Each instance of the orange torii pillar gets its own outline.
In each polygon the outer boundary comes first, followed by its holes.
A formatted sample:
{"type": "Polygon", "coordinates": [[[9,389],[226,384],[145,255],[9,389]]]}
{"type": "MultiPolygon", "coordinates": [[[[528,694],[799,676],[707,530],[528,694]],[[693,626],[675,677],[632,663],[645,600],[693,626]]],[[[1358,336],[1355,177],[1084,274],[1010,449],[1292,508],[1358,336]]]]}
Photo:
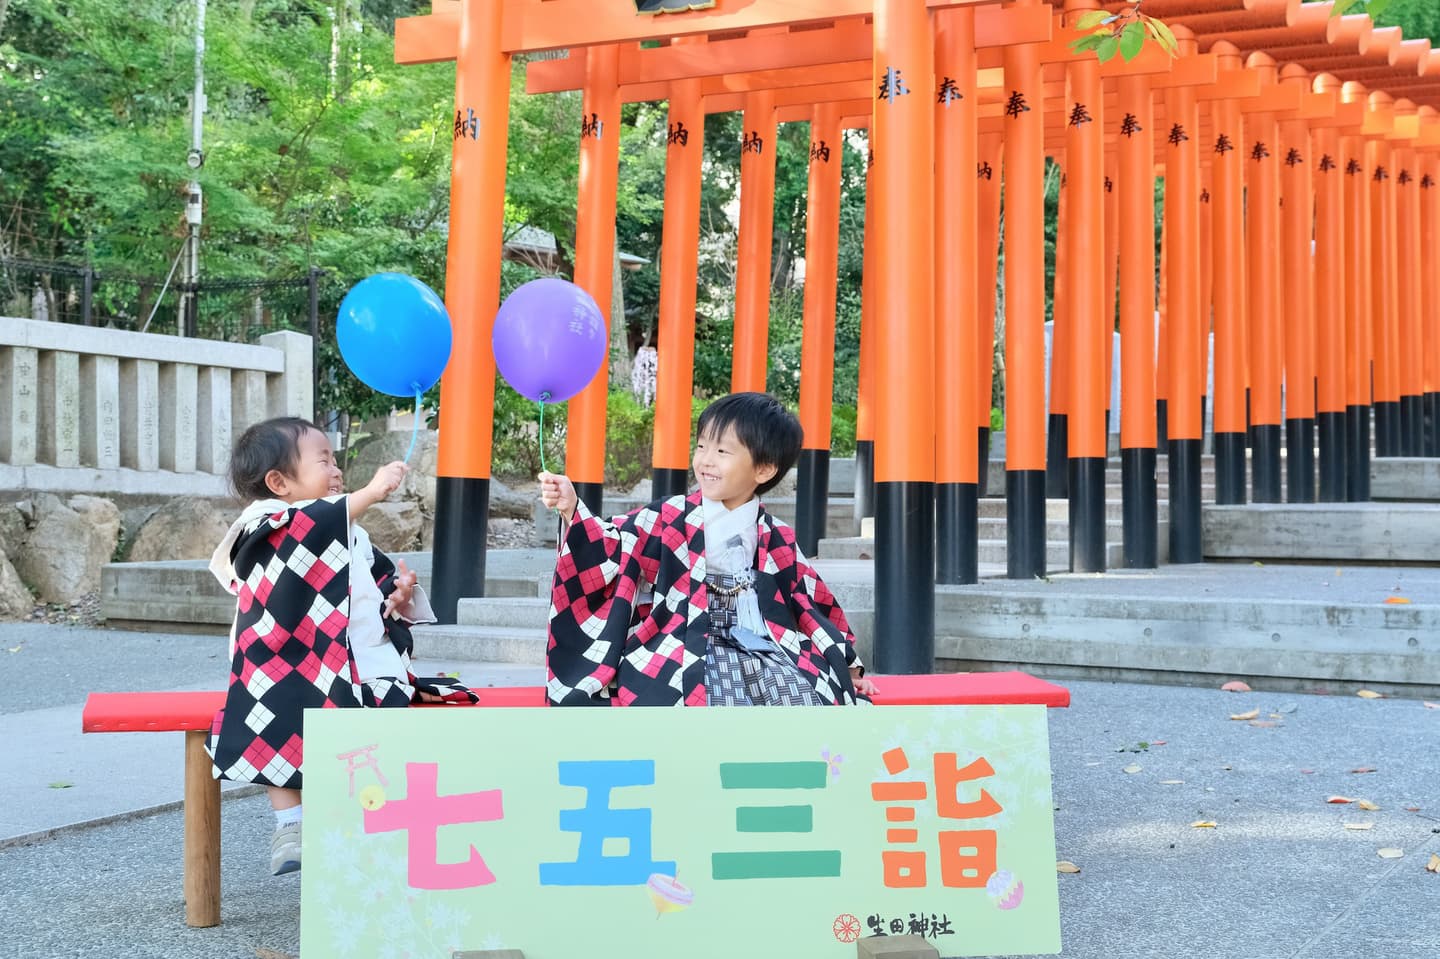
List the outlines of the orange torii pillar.
{"type": "MultiPolygon", "coordinates": [[[[1112,334],[1116,331],[1118,294],[1119,247],[1119,191],[1116,186],[1119,175],[1118,158],[1114,150],[1113,146],[1106,151],[1104,185],[1104,262],[1102,278],[1105,300],[1104,313],[1106,328],[1105,357],[1104,364],[1105,378],[1104,391],[1107,452],[1108,457],[1113,410],[1111,403],[1114,394],[1113,383],[1118,372],[1114,367],[1114,343],[1112,334]]],[[[1107,115],[1107,132],[1109,124],[1107,115]]]]}
{"type": "MultiPolygon", "coordinates": [[[[1310,165],[1310,141],[1307,123],[1298,112],[1280,121],[1278,129],[1280,136],[1275,148],[1280,165],[1282,201],[1281,215],[1282,313],[1274,322],[1283,322],[1287,502],[1307,503],[1315,501],[1314,424],[1316,379],[1310,360],[1316,328],[1313,305],[1312,248],[1314,216],[1310,165]]],[[[1302,97],[1310,89],[1309,74],[1304,68],[1290,63],[1279,72],[1282,85],[1296,88],[1302,97]]]]}
{"type": "MultiPolygon", "coordinates": [[[[1425,345],[1421,318],[1420,277],[1425,266],[1420,259],[1420,210],[1419,179],[1416,153],[1410,143],[1401,140],[1394,149],[1397,241],[1398,384],[1400,390],[1401,454],[1408,457],[1423,456],[1423,357],[1425,345]]],[[[1412,104],[1400,100],[1405,109],[1397,109],[1397,120],[1408,119],[1418,133],[1418,121],[1412,104]]],[[[1440,265],[1429,264],[1431,270],[1440,265]]]]}
{"type": "MultiPolygon", "coordinates": [[[[1316,418],[1319,446],[1319,501],[1340,503],[1346,500],[1346,458],[1345,439],[1347,347],[1344,321],[1343,174],[1339,132],[1333,120],[1317,125],[1312,132],[1312,168],[1315,179],[1315,229],[1314,300],[1316,315],[1317,363],[1316,418]]],[[[1331,75],[1323,74],[1311,81],[1314,89],[1338,99],[1339,85],[1331,75]]]]}
{"type": "MultiPolygon", "coordinates": [[[[1045,575],[1047,541],[1045,491],[1046,420],[1044,378],[1044,117],[1044,89],[1039,44],[1017,44],[1004,49],[1004,157],[1006,361],[1005,417],[1006,421],[1007,577],[1028,580],[1045,575]]],[[[1035,5],[1027,0],[1017,0],[1016,6],[1035,5]]]]}
{"type": "Polygon", "coordinates": [[[1057,201],[1055,254],[1051,290],[1051,330],[1046,448],[1045,498],[1063,499],[1069,496],[1068,475],[1068,412],[1070,404],[1072,371],[1070,361],[1073,327],[1067,280],[1069,273],[1069,251],[1066,239],[1069,227],[1068,202],[1069,194],[1066,157],[1052,154],[1050,158],[1060,172],[1057,201]]]}
{"type": "Polygon", "coordinates": [[[878,672],[923,673],[934,671],[934,610],[935,396],[933,285],[934,229],[933,70],[934,42],[928,8],[911,0],[876,0],[874,23],[874,62],[875,102],[871,129],[876,160],[874,174],[878,286],[875,319],[880,327],[876,342],[875,523],[875,667],[878,672]]]}
{"type": "Polygon", "coordinates": [[[1119,298],[1121,345],[1121,438],[1123,554],[1125,568],[1155,568],[1158,564],[1156,462],[1155,343],[1154,140],[1154,109],[1150,78],[1129,75],[1118,80],[1118,110],[1123,116],[1118,127],[1120,193],[1119,224],[1120,237],[1119,298]]]}
{"type": "MultiPolygon", "coordinates": [[[[1169,242],[1166,267],[1167,317],[1170,328],[1170,393],[1167,406],[1169,497],[1169,563],[1197,563],[1203,560],[1201,537],[1201,464],[1203,437],[1200,403],[1202,384],[1197,381],[1198,367],[1186,351],[1199,341],[1200,318],[1199,187],[1199,116],[1195,88],[1182,86],[1166,90],[1167,117],[1171,123],[1165,160],[1166,186],[1164,212],[1169,242]]],[[[1175,30],[1181,56],[1195,53],[1195,41],[1189,31],[1177,26],[1175,30]]]]}
{"type": "MultiPolygon", "coordinates": [[[[1276,157],[1278,125],[1273,112],[1255,112],[1245,122],[1246,141],[1240,145],[1244,159],[1246,186],[1246,236],[1249,307],[1252,473],[1254,503],[1281,503],[1281,395],[1282,361],[1280,336],[1282,319],[1279,284],[1279,178],[1276,157]]],[[[1271,106],[1277,71],[1273,60],[1265,53],[1253,53],[1246,65],[1262,77],[1261,106],[1271,106]]]]}
{"type": "MultiPolygon", "coordinates": [[[[586,60],[586,81],[582,104],[574,277],[574,282],[592,295],[605,320],[608,335],[613,294],[616,204],[620,130],[620,98],[618,89],[619,47],[613,44],[589,48],[586,60]]],[[[593,513],[602,515],[609,362],[602,365],[589,385],[568,403],[566,469],[579,495],[593,513]]]]}
{"type": "MultiPolygon", "coordinates": [[[[1244,372],[1242,362],[1243,315],[1245,290],[1243,270],[1244,202],[1241,144],[1245,143],[1238,100],[1223,96],[1211,101],[1212,153],[1212,271],[1215,355],[1213,429],[1216,483],[1215,502],[1221,505],[1238,505],[1246,502],[1246,409],[1244,372]]],[[[1243,68],[1236,47],[1221,40],[1212,47],[1223,70],[1230,74],[1243,68]]]]}
{"type": "Polygon", "coordinates": [[[689,486],[690,441],[695,331],[696,274],[703,150],[704,120],[700,79],[673,80],[667,122],[667,151],[657,341],[658,359],[654,430],[652,496],[657,499],[685,493],[689,486]]]}
{"type": "Polygon", "coordinates": [[[1424,313],[1424,378],[1426,421],[1424,455],[1431,457],[1440,456],[1440,270],[1435,267],[1440,261],[1440,188],[1440,155],[1432,150],[1421,154],[1420,196],[1422,232],[1422,261],[1430,267],[1422,270],[1422,297],[1424,313]]]}
{"type": "MultiPolygon", "coordinates": [[[[1364,125],[1341,138],[1341,158],[1343,171],[1344,227],[1343,231],[1346,380],[1346,426],[1347,502],[1365,502],[1370,500],[1370,425],[1372,413],[1372,385],[1370,331],[1371,298],[1370,253],[1370,211],[1368,181],[1366,174],[1366,141],[1361,135],[1364,125]]],[[[1363,89],[1356,82],[1342,84],[1342,99],[1366,107],[1363,89]]]]}
{"type": "MultiPolygon", "coordinates": [[[[1052,362],[1070,364],[1070,393],[1067,411],[1070,567],[1073,572],[1098,572],[1106,569],[1106,477],[1107,469],[1105,372],[1110,360],[1112,322],[1105,316],[1104,211],[1104,97],[1098,61],[1087,57],[1066,64],[1066,102],[1067,229],[1057,241],[1065,244],[1068,321],[1071,327],[1068,356],[1056,352],[1052,362]]],[[[1072,18],[1095,6],[1094,0],[1066,0],[1065,13],[1072,18]]]]}
{"type": "Polygon", "coordinates": [[[835,341],[835,318],[843,146],[839,103],[832,102],[816,105],[811,122],[807,202],[804,300],[800,389],[800,416],[805,439],[798,463],[796,534],[798,545],[807,556],[814,556],[827,529],[835,341]]]}
{"type": "Polygon", "coordinates": [[[740,216],[737,257],[733,354],[731,388],[734,392],[765,390],[768,352],[768,321],[771,285],[773,233],[773,210],[776,168],[776,132],[775,93],[772,89],[747,93],[745,101],[741,155],[740,216]]]}
{"type": "Polygon", "coordinates": [[[865,518],[874,516],[875,488],[874,471],[876,330],[876,302],[878,283],[878,260],[874,228],[876,217],[872,143],[867,158],[863,237],[861,309],[861,321],[857,381],[854,517],[857,529],[865,518]]]}
{"type": "Polygon", "coordinates": [[[976,90],[975,13],[973,6],[936,12],[934,16],[936,97],[934,103],[935,147],[935,263],[936,503],[936,582],[950,584],[972,584],[978,582],[978,449],[972,435],[978,368],[973,354],[977,341],[978,314],[977,211],[978,188],[971,172],[977,162],[978,102],[976,90]]]}
{"type": "MultiPolygon", "coordinates": [[[[1367,167],[1370,179],[1372,240],[1370,266],[1372,273],[1372,320],[1374,351],[1374,402],[1377,456],[1398,456],[1402,453],[1399,378],[1398,308],[1397,301],[1399,279],[1396,258],[1396,209],[1390,144],[1381,137],[1367,143],[1367,167]]],[[[1374,111],[1393,117],[1392,97],[1382,91],[1374,91],[1369,98],[1374,111]]]]}
{"type": "Polygon", "coordinates": [[[511,57],[501,51],[502,5],[461,4],[456,59],[456,108],[452,148],[452,174],[445,299],[454,330],[452,356],[441,380],[441,408],[451,411],[438,448],[433,566],[433,607],[440,623],[454,623],[459,598],[484,596],[490,476],[492,451],[495,367],[491,339],[499,299],[506,164],[511,57]]]}
{"type": "Polygon", "coordinates": [[[1001,212],[1001,175],[1003,159],[1003,137],[998,133],[984,133],[979,136],[976,167],[978,227],[977,322],[975,349],[976,374],[975,419],[977,428],[978,476],[978,495],[983,498],[992,494],[988,487],[994,375],[995,333],[1001,212]]]}

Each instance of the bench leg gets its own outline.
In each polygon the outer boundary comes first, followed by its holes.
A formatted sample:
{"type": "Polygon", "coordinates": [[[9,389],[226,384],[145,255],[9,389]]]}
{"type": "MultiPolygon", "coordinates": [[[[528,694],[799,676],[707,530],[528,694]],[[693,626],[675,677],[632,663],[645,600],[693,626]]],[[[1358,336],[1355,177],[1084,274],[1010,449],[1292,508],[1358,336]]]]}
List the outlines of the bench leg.
{"type": "Polygon", "coordinates": [[[211,775],[212,761],[204,747],[208,732],[203,730],[190,730],[185,733],[184,832],[184,893],[187,925],[191,927],[208,927],[220,924],[220,854],[221,846],[220,823],[220,783],[211,775]]]}

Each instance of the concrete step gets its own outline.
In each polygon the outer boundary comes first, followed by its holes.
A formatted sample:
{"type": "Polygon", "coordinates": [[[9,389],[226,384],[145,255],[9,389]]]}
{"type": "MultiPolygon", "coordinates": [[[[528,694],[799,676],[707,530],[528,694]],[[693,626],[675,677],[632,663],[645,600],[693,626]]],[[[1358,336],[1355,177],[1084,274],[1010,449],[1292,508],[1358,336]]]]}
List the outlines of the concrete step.
{"type": "Polygon", "coordinates": [[[1371,494],[1373,499],[1415,502],[1440,501],[1440,459],[1424,458],[1386,457],[1371,459],[1371,494]]]}
{"type": "Polygon", "coordinates": [[[1243,506],[1205,506],[1202,515],[1202,548],[1206,558],[1278,561],[1368,562],[1430,565],[1436,561],[1436,543],[1440,541],[1440,503],[1384,503],[1296,504],[1251,504],[1243,506]]]}
{"type": "MultiPolygon", "coordinates": [[[[123,628],[178,630],[228,631],[235,613],[235,600],[214,578],[204,560],[108,564],[102,568],[100,598],[102,614],[110,625],[123,628]]],[[[547,596],[554,565],[554,550],[545,549],[524,550],[489,550],[486,565],[486,594],[493,597],[536,597],[542,585],[547,596]]],[[[404,559],[420,578],[421,586],[431,585],[431,553],[394,553],[391,559],[404,559]]]]}
{"type": "Polygon", "coordinates": [[[543,666],[548,639],[546,628],[526,629],[510,627],[474,626],[436,626],[417,627],[413,632],[417,656],[429,660],[478,661],[543,666]]]}
{"type": "Polygon", "coordinates": [[[530,597],[488,597],[460,599],[457,605],[456,624],[462,626],[480,626],[502,628],[544,629],[548,620],[550,602],[548,598],[530,597]]]}
{"type": "MultiPolygon", "coordinates": [[[[824,559],[874,559],[874,538],[862,537],[848,537],[822,540],[819,544],[819,558],[824,559]]],[[[978,543],[978,562],[983,565],[1005,566],[1007,559],[1007,541],[1003,538],[981,539],[978,543]]],[[[1048,570],[1067,570],[1070,563],[1068,539],[1052,539],[1047,540],[1046,563],[1048,570]]],[[[1106,564],[1108,568],[1118,568],[1123,562],[1123,545],[1118,538],[1118,529],[1117,538],[1108,542],[1106,546],[1106,564]]],[[[1160,540],[1162,551],[1166,536],[1162,533],[1160,540]]]]}
{"type": "MultiPolygon", "coordinates": [[[[993,539],[1006,539],[1007,519],[1003,518],[980,518],[977,523],[978,537],[981,541],[993,539]]],[[[1069,525],[1068,518],[1057,518],[1052,515],[1047,517],[1046,528],[1047,541],[1068,541],[1069,533],[1069,525]]],[[[1119,542],[1123,536],[1123,523],[1119,520],[1106,520],[1106,534],[1108,541],[1119,542]]]]}
{"type": "MultiPolygon", "coordinates": [[[[1007,514],[1006,501],[1002,498],[985,497],[979,500],[977,510],[979,519],[1004,519],[1007,514]]],[[[1049,520],[1066,520],[1069,515],[1069,500],[1056,499],[1046,501],[1046,515],[1049,520]]],[[[1115,500],[1106,500],[1106,517],[1108,521],[1119,521],[1123,519],[1123,501],[1115,500]]],[[[1157,512],[1160,520],[1164,521],[1168,515],[1168,500],[1157,500],[1157,512]]]]}

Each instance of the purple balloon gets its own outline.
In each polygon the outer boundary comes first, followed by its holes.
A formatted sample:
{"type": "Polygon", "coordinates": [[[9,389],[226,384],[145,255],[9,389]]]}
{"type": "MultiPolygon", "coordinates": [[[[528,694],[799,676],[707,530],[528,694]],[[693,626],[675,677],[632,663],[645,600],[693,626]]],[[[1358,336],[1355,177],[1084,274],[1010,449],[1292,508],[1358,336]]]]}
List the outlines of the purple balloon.
{"type": "Polygon", "coordinates": [[[607,357],[608,343],[604,319],[592,296],[574,284],[558,278],[544,278],[527,282],[512,292],[501,305],[494,323],[492,342],[498,370],[514,390],[535,402],[561,403],[584,389],[597,373],[607,357]]]}

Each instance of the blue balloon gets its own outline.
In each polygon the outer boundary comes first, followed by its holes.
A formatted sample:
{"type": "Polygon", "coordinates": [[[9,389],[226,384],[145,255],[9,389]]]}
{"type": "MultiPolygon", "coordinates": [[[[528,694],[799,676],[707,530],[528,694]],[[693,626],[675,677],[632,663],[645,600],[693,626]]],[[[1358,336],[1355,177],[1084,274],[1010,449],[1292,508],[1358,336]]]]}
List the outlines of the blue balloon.
{"type": "Polygon", "coordinates": [[[355,376],[375,391],[401,397],[412,397],[429,389],[439,380],[447,364],[452,346],[452,329],[447,309],[438,295],[421,281],[401,273],[378,273],[355,284],[342,300],[336,320],[336,339],[342,357],[355,376]]]}

